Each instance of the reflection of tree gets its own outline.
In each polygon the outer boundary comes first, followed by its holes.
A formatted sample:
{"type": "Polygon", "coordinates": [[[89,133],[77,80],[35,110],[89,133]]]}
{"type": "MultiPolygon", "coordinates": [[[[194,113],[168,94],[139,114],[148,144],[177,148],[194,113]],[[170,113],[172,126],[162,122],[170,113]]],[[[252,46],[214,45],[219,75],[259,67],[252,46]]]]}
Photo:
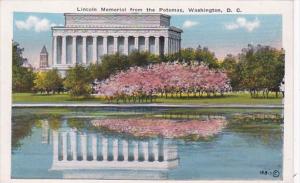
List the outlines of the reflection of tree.
{"type": "Polygon", "coordinates": [[[156,117],[166,119],[184,119],[182,120],[189,119],[221,119],[219,118],[223,119],[226,117],[222,114],[214,113],[216,114],[209,113],[191,112],[184,112],[186,113],[180,112],[181,113],[175,112],[164,112],[160,114],[156,114],[152,115],[152,117],[156,117]]]}
{"type": "Polygon", "coordinates": [[[85,122],[84,122],[81,120],[77,118],[69,118],[67,122],[67,123],[70,128],[74,128],[80,131],[81,130],[85,128],[86,127],[85,122]]]}
{"type": "Polygon", "coordinates": [[[31,115],[20,115],[22,116],[13,117],[12,120],[12,149],[15,150],[19,148],[22,144],[20,142],[22,139],[26,137],[31,135],[32,131],[32,128],[35,124],[35,116],[31,115]]]}
{"type": "Polygon", "coordinates": [[[179,138],[176,139],[180,140],[184,140],[186,142],[192,142],[196,141],[207,142],[212,142],[217,139],[218,135],[219,134],[217,134],[210,136],[202,137],[195,135],[189,135],[179,138]]]}
{"type": "Polygon", "coordinates": [[[257,139],[255,140],[249,140],[249,142],[255,142],[257,141],[262,143],[273,147],[274,146],[281,145],[283,137],[281,124],[283,120],[279,114],[275,113],[251,113],[249,114],[237,114],[228,119],[229,122],[227,126],[227,130],[245,134],[247,137],[257,139]]]}
{"type": "MultiPolygon", "coordinates": [[[[184,110],[172,109],[174,110],[169,110],[156,114],[152,114],[151,117],[167,119],[176,119],[180,120],[189,119],[205,119],[225,118],[228,122],[226,126],[226,131],[230,131],[235,132],[241,135],[246,136],[249,138],[248,142],[262,143],[273,147],[282,144],[283,137],[281,124],[284,122],[280,114],[280,110],[253,110],[255,109],[247,110],[233,110],[229,109],[223,110],[218,109],[213,111],[206,109],[188,109],[190,110],[182,109],[184,110]]],[[[194,137],[192,136],[188,136],[184,140],[193,141],[194,137]]]]}
{"type": "Polygon", "coordinates": [[[61,126],[61,121],[60,123],[61,115],[53,114],[55,115],[50,115],[48,118],[49,121],[49,125],[52,130],[58,130],[61,126]]]}
{"type": "Polygon", "coordinates": [[[33,127],[37,128],[41,128],[42,126],[42,121],[40,120],[45,120],[46,118],[49,122],[49,125],[52,130],[56,130],[60,128],[61,124],[60,121],[61,115],[55,114],[46,114],[38,115],[30,113],[30,115],[26,114],[18,115],[17,113],[12,115],[12,148],[15,149],[19,148],[22,145],[20,141],[26,137],[30,136],[32,133],[32,129],[33,127]]]}
{"type": "Polygon", "coordinates": [[[61,116],[62,115],[52,114],[50,115],[36,115],[36,118],[38,118],[34,120],[36,121],[35,123],[35,127],[38,128],[42,128],[42,126],[43,120],[47,120],[49,123],[50,129],[54,130],[58,130],[61,126],[61,120],[60,122],[61,116]]]}

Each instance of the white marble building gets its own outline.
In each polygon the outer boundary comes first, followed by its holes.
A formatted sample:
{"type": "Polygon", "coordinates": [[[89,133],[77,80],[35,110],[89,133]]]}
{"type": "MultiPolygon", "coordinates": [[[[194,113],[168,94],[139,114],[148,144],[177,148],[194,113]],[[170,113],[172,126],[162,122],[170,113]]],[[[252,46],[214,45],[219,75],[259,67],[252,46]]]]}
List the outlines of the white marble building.
{"type": "Polygon", "coordinates": [[[181,36],[182,30],[170,25],[170,16],[162,14],[85,14],[65,13],[65,25],[52,27],[53,45],[53,60],[52,67],[57,68],[61,71],[64,71],[70,67],[74,66],[76,63],[86,65],[92,63],[100,62],[103,55],[116,53],[117,52],[127,55],[134,50],[151,52],[156,55],[165,54],[172,54],[178,52],[181,46],[181,36]]]}

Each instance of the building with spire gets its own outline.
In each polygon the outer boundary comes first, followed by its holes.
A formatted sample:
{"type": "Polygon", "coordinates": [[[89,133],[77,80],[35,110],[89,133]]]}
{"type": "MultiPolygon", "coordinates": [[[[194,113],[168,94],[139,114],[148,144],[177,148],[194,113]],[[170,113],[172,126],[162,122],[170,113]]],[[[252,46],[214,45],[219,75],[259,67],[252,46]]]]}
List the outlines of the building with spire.
{"type": "Polygon", "coordinates": [[[40,53],[40,60],[39,67],[40,69],[44,69],[49,67],[48,62],[48,53],[46,48],[45,45],[44,45],[40,53]]]}

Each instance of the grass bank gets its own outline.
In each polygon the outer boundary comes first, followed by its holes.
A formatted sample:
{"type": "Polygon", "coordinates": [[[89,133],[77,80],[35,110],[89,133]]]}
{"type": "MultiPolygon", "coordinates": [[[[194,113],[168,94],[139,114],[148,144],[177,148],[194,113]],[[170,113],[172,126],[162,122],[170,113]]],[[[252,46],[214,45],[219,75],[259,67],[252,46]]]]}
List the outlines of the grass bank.
{"type": "MultiPolygon", "coordinates": [[[[206,96],[202,97],[196,96],[198,97],[190,97],[184,96],[181,98],[172,98],[169,96],[168,98],[162,97],[157,97],[152,103],[173,104],[237,104],[260,105],[277,105],[282,103],[282,97],[276,98],[274,94],[272,94],[267,98],[251,98],[249,93],[231,93],[223,96],[208,97],[206,96]]],[[[102,98],[98,97],[82,98],[83,97],[77,98],[72,98],[67,94],[54,94],[54,95],[27,93],[14,93],[12,99],[14,103],[109,103],[102,98]]],[[[117,103],[114,100],[113,103],[117,103]]],[[[119,103],[123,103],[121,100],[119,103]]]]}

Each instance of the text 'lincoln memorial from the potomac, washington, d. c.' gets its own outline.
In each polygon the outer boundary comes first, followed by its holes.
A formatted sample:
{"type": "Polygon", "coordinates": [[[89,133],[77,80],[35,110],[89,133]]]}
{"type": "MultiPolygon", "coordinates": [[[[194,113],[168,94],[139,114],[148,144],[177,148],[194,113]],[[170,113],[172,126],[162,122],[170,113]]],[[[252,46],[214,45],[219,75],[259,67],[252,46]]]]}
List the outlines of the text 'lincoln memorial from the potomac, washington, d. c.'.
{"type": "Polygon", "coordinates": [[[182,30],[170,25],[170,16],[162,14],[85,14],[65,13],[65,25],[52,27],[53,44],[52,47],[52,55],[53,60],[52,67],[57,69],[61,72],[63,72],[76,64],[80,64],[87,65],[87,64],[100,62],[103,55],[118,53],[127,55],[135,50],[140,51],[145,51],[157,55],[164,55],[176,53],[181,49],[181,36],[182,30]]]}

